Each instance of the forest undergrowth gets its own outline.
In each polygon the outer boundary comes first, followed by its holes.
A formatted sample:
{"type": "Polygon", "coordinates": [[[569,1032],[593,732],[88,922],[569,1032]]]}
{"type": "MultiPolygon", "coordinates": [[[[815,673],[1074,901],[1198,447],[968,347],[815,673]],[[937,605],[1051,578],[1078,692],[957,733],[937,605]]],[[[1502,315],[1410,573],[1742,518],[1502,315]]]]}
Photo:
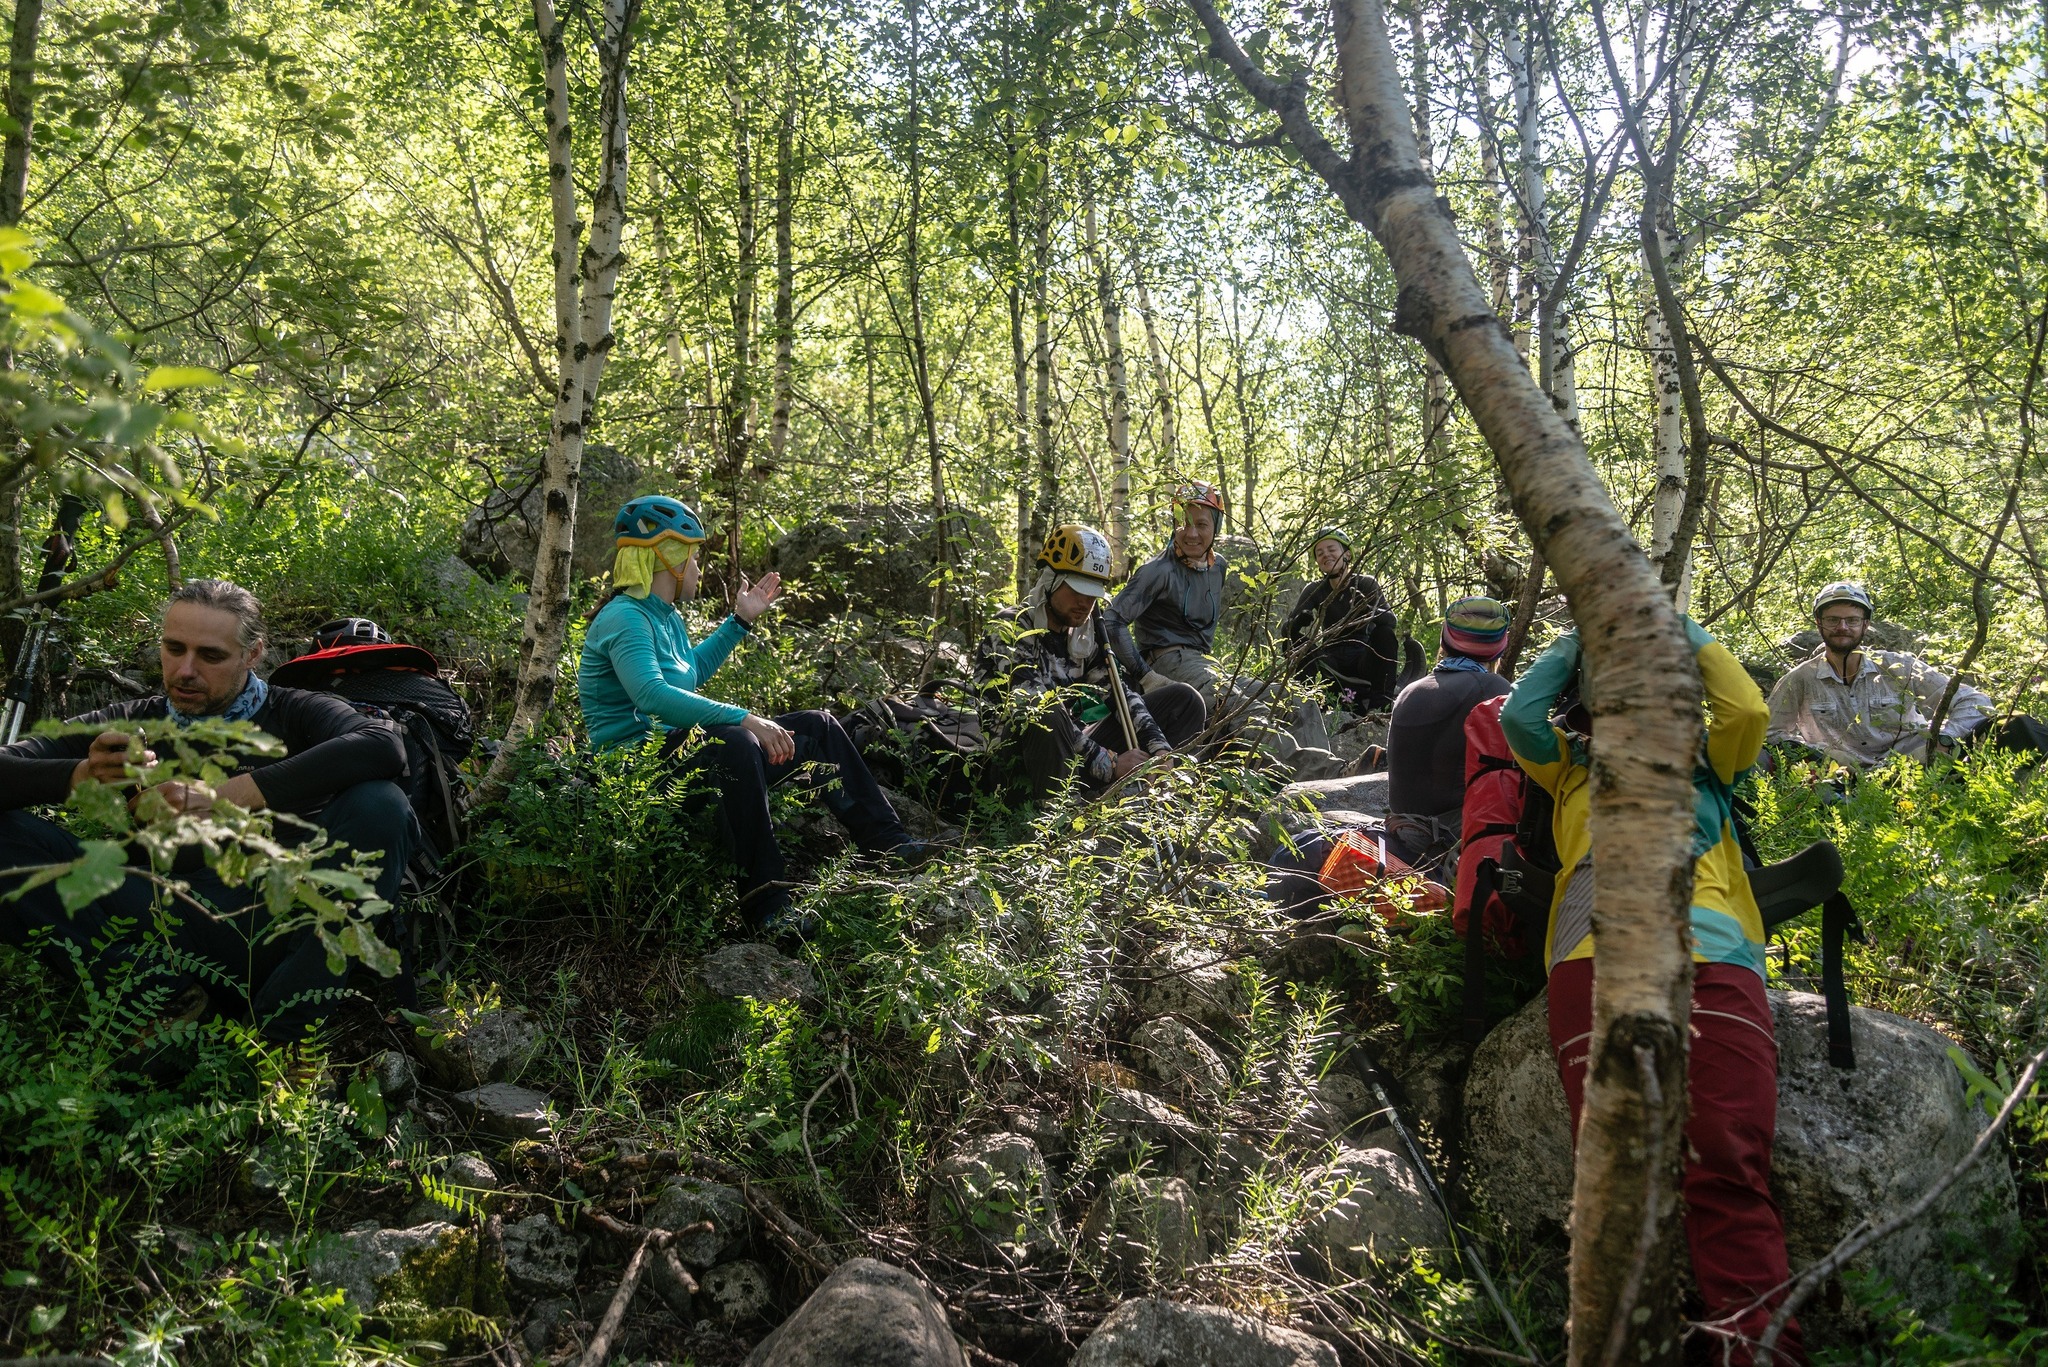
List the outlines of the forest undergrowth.
{"type": "MultiPolygon", "coordinates": [[[[0,1339],[21,1352],[96,1352],[120,1363],[506,1360],[519,1338],[507,1304],[403,1324],[368,1320],[305,1274],[319,1240],[362,1221],[404,1226],[426,1213],[489,1230],[536,1211],[587,1238],[582,1286],[605,1294],[632,1247],[609,1231],[635,1226],[669,1174],[744,1174],[768,1214],[757,1241],[781,1314],[836,1260],[866,1253],[918,1270],[986,1361],[1058,1363],[1123,1296],[1153,1289],[1285,1316],[1340,1345],[1348,1361],[1454,1362],[1516,1349],[1508,1328],[1453,1254],[1431,1255],[1363,1277],[1332,1277],[1304,1248],[1302,1233],[1342,1192],[1322,1079],[1394,1079],[1456,1047],[1462,949],[1443,915],[1290,920],[1267,901],[1253,850],[1285,776],[1253,766],[1186,766],[1110,805],[1059,799],[1038,810],[982,799],[953,806],[964,843],[921,871],[892,869],[850,853],[812,793],[778,793],[823,929],[801,952],[816,988],[789,1001],[714,998],[694,975],[707,950],[743,938],[717,847],[690,792],[651,784],[646,766],[534,746],[511,793],[456,860],[449,891],[457,929],[426,992],[456,1017],[516,1006],[538,1025],[545,1046],[525,1080],[555,1100],[553,1142],[503,1144],[471,1136],[431,1082],[406,1099],[384,1096],[386,1051],[417,1052],[424,1028],[375,980],[337,1016],[319,1072],[297,1067],[232,1021],[183,1026],[158,1044],[154,1079],[124,1058],[153,1005],[7,950],[0,1055],[0,1206],[6,1217],[0,1339]],[[1226,995],[1228,1019],[1211,1031],[1228,1076],[1213,1095],[1175,1095],[1165,1114],[1130,1115],[1117,1101],[1141,1088],[1127,1041],[1150,992],[1194,969],[1226,995]],[[972,1213],[949,1206],[934,1169],[960,1136],[1001,1129],[1041,1134],[1058,1155],[1049,1192],[987,1193],[972,1213]],[[1176,1174],[1199,1192],[1200,1245],[1189,1249],[1114,1214],[1176,1174]],[[451,1154],[479,1150],[496,1161],[504,1191],[465,1190],[446,1165],[451,1154]],[[990,1252],[1027,1243],[1035,1229],[1055,1243],[1014,1259],[990,1252]]],[[[2007,756],[1926,770],[1900,762],[1842,792],[1806,767],[1755,786],[1756,832],[1767,858],[1825,836],[1841,846],[1871,942],[1848,959],[1852,999],[1933,1024],[1975,1059],[1992,1106],[2048,1028],[2048,791],[2007,756]]],[[[2048,1128],[2038,1108],[2021,1112],[2011,1132],[2027,1243],[2020,1277],[1932,1326],[1862,1284],[1851,1293],[1877,1311],[1867,1343],[1827,1362],[2041,1362],[2048,1128]]],[[[1559,1243],[1486,1244],[1510,1310],[1546,1359],[1562,1349],[1564,1252],[1559,1243]]],[[[768,1323],[684,1325],[646,1296],[626,1322],[625,1359],[736,1363],[768,1323]]],[[[1795,987],[1817,974],[1818,930],[1797,926],[1773,952],[1774,976],[1795,987]]],[[[1420,1136],[1441,1176],[1456,1177],[1456,1139],[1425,1119],[1420,1136]]],[[[1527,969],[1494,977],[1496,1017],[1536,990],[1527,969]]],[[[758,653],[750,688],[786,686],[758,653]]],[[[1487,1233],[1484,1212],[1459,1208],[1466,1230],[1487,1233]]]]}

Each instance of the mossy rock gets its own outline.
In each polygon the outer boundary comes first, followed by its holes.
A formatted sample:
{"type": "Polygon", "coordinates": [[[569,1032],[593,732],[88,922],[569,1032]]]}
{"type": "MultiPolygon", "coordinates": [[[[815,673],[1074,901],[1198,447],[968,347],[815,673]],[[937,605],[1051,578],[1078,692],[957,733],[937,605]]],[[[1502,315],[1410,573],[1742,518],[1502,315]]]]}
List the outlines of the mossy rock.
{"type": "Polygon", "coordinates": [[[314,1249],[308,1271],[315,1284],[340,1288],[355,1307],[399,1338],[433,1340],[450,1345],[483,1342],[496,1334],[489,1321],[510,1312],[504,1269],[497,1259],[485,1255],[477,1231],[442,1222],[431,1222],[406,1229],[382,1229],[370,1223],[324,1240],[314,1249]]]}

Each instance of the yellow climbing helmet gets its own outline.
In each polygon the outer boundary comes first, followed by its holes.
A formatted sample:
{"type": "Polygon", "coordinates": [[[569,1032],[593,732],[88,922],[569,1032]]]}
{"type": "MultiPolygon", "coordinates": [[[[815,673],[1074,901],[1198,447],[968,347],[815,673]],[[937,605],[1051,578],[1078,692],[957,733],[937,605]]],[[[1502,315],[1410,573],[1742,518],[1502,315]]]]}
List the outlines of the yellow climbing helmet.
{"type": "Polygon", "coordinates": [[[1057,582],[1063,582],[1086,597],[1099,598],[1107,591],[1113,572],[1109,545],[1105,536],[1094,528],[1080,524],[1066,524],[1056,528],[1048,537],[1037,558],[1037,563],[1053,571],[1057,582]]]}

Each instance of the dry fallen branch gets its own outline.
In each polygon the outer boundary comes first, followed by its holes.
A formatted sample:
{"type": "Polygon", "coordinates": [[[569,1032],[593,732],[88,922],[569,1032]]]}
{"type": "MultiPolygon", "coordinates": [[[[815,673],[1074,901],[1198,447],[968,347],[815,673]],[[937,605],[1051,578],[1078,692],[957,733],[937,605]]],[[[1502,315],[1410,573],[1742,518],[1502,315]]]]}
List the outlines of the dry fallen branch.
{"type": "Polygon", "coordinates": [[[836,1264],[823,1252],[825,1245],[824,1239],[792,1217],[772,1198],[760,1191],[750,1174],[738,1167],[713,1159],[698,1156],[692,1159],[693,1165],[709,1177],[739,1188],[751,1208],[764,1225],[807,1270],[821,1275],[830,1272],[836,1264]]]}

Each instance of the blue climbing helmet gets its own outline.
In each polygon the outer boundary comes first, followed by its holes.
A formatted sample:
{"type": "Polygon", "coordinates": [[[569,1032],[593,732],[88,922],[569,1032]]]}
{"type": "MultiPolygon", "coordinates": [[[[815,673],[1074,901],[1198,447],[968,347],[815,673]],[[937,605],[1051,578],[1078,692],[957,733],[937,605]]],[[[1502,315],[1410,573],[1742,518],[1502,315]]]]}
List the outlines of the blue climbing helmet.
{"type": "Polygon", "coordinates": [[[678,500],[665,496],[653,495],[632,499],[619,509],[614,522],[615,543],[620,547],[649,547],[664,539],[677,539],[692,545],[705,542],[707,535],[699,517],[690,507],[678,500]]]}

